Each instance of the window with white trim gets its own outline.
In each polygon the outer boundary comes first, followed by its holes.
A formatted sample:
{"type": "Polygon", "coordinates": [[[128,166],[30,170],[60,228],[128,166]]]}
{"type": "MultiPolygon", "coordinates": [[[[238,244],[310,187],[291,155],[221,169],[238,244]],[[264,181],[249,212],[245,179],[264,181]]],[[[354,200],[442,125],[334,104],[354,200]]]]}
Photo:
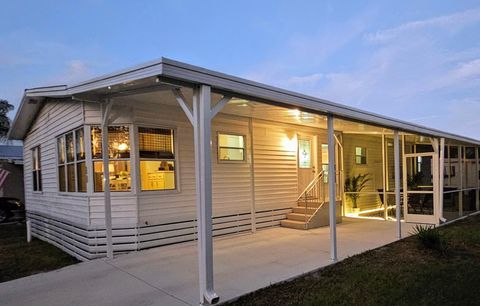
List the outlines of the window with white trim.
{"type": "MultiPolygon", "coordinates": [[[[131,191],[131,185],[130,152],[130,135],[128,126],[108,126],[108,139],[109,169],[110,191],[131,191]]],[[[102,135],[102,129],[98,126],[91,126],[91,146],[94,175],[94,192],[103,192],[104,188],[103,168],[102,135]]]]}
{"type": "Polygon", "coordinates": [[[58,190],[61,192],[87,192],[87,172],[85,158],[85,140],[83,127],[82,127],[57,137],[57,154],[58,190]]]}
{"type": "Polygon", "coordinates": [[[366,154],[367,149],[364,147],[355,147],[355,163],[358,165],[366,165],[367,163],[367,152],[366,154]]]}
{"type": "Polygon", "coordinates": [[[140,166],[141,191],[162,190],[172,190],[176,189],[175,149],[174,140],[174,129],[160,128],[138,127],[138,135],[140,166]]]}
{"type": "Polygon", "coordinates": [[[32,187],[33,191],[42,191],[42,187],[41,166],[41,161],[40,146],[37,146],[32,149],[32,183],[32,187]]]}
{"type": "Polygon", "coordinates": [[[223,162],[226,161],[245,161],[245,138],[243,135],[239,135],[222,133],[218,133],[218,160],[223,162]]]}

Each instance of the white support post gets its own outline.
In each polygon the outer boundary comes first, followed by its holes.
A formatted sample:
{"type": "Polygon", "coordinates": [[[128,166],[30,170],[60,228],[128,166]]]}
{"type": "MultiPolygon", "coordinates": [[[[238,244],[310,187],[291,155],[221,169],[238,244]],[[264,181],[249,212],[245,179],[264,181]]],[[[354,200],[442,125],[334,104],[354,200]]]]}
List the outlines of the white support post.
{"type": "Polygon", "coordinates": [[[251,183],[250,181],[251,187],[250,189],[251,193],[251,229],[252,233],[256,233],[256,212],[255,201],[256,203],[255,196],[255,175],[254,171],[255,167],[254,160],[255,153],[254,151],[253,128],[253,119],[249,117],[249,122],[248,127],[249,131],[250,157],[250,173],[251,183]]]}
{"type": "Polygon", "coordinates": [[[329,197],[329,215],[330,237],[330,256],[333,261],[337,261],[337,254],[336,219],[336,181],[335,164],[334,160],[335,152],[335,146],[334,123],[334,119],[333,115],[328,115],[327,119],[328,131],[328,153],[331,158],[329,158],[328,171],[329,197]]]}
{"type": "Polygon", "coordinates": [[[385,134],[382,133],[382,184],[383,194],[384,214],[384,219],[387,220],[388,218],[388,211],[387,198],[387,194],[386,175],[387,177],[386,168],[386,154],[385,149],[386,151],[385,140],[385,134]]]}
{"type": "Polygon", "coordinates": [[[207,302],[213,304],[217,303],[219,299],[214,290],[213,269],[213,250],[212,227],[212,184],[211,161],[211,90],[209,86],[201,85],[199,88],[194,90],[193,113],[194,128],[196,183],[196,197],[197,211],[199,262],[200,304],[207,302]]]}
{"type": "Polygon", "coordinates": [[[31,241],[31,222],[32,221],[28,220],[26,222],[26,230],[27,242],[30,243],[31,241]]]}
{"type": "Polygon", "coordinates": [[[477,185],[476,194],[476,209],[477,211],[480,210],[480,180],[479,176],[480,172],[479,161],[479,147],[474,147],[475,149],[475,159],[476,165],[475,170],[476,168],[475,177],[477,181],[476,187],[477,185]]]}
{"type": "MultiPolygon", "coordinates": [[[[402,238],[401,231],[401,212],[400,197],[401,199],[400,192],[400,152],[399,137],[399,133],[396,129],[394,132],[394,165],[395,187],[395,198],[396,208],[397,230],[397,238],[400,239],[402,238]]],[[[405,196],[405,189],[404,191],[404,198],[405,196]]],[[[403,141],[401,145],[404,145],[403,141]]]]}
{"type": "Polygon", "coordinates": [[[108,140],[108,127],[110,111],[112,106],[112,102],[110,100],[106,100],[102,105],[102,123],[101,127],[102,141],[102,150],[104,191],[105,226],[106,234],[106,238],[107,258],[112,259],[113,257],[113,250],[112,227],[111,198],[110,189],[109,157],[108,140]]]}
{"type": "Polygon", "coordinates": [[[444,185],[445,181],[444,174],[445,163],[444,159],[445,155],[445,138],[440,138],[440,142],[439,161],[439,190],[438,194],[439,204],[439,209],[438,216],[439,214],[439,219],[441,222],[445,222],[446,220],[443,215],[444,189],[444,185]]]}
{"type": "Polygon", "coordinates": [[[459,216],[463,216],[463,187],[464,183],[463,176],[464,175],[463,166],[462,146],[458,146],[458,157],[459,173],[460,181],[459,179],[460,184],[459,201],[459,216]]]}

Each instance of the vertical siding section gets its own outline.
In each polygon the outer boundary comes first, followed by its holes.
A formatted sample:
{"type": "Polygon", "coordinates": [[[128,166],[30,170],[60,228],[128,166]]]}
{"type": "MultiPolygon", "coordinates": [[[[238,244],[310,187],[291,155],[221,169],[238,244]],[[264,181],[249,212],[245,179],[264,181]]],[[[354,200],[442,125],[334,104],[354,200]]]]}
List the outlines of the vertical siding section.
{"type": "Polygon", "coordinates": [[[297,151],[296,130],[291,127],[259,121],[254,121],[253,128],[254,163],[255,185],[255,207],[257,212],[285,208],[290,208],[296,205],[296,200],[298,196],[297,161],[297,151]]]}
{"type": "Polygon", "coordinates": [[[24,168],[25,190],[25,200],[27,210],[41,212],[61,219],[83,224],[88,224],[88,202],[86,196],[81,194],[59,194],[57,184],[56,136],[60,135],[82,125],[83,123],[83,107],[81,103],[70,101],[50,101],[45,103],[34,122],[24,141],[24,168]],[[32,182],[32,156],[31,149],[39,145],[41,152],[42,192],[34,192],[32,182]]]}
{"type": "MultiPolygon", "coordinates": [[[[138,222],[137,203],[137,198],[133,182],[136,178],[132,177],[132,191],[128,192],[111,192],[112,224],[113,228],[135,228],[138,222]]],[[[103,229],[105,225],[105,213],[104,198],[102,193],[95,193],[92,191],[88,198],[89,204],[89,216],[91,228],[96,229],[103,229]]],[[[133,115],[133,108],[119,100],[115,102],[111,110],[110,117],[114,121],[110,124],[127,125],[132,129],[133,115]]],[[[85,124],[90,125],[100,125],[102,118],[100,105],[96,103],[85,103],[84,107],[85,119],[85,124]]],[[[131,151],[130,166],[133,170],[135,152],[131,151]]],[[[87,166],[92,168],[93,164],[91,160],[87,166]]]]}
{"type": "MultiPolygon", "coordinates": [[[[371,180],[363,191],[366,192],[376,192],[383,187],[382,160],[382,142],[381,135],[344,134],[343,137],[345,174],[345,178],[355,175],[368,173],[371,180]],[[367,151],[367,165],[357,165],[355,162],[355,147],[364,147],[367,151]]],[[[358,200],[358,206],[361,210],[365,210],[377,208],[381,206],[380,198],[378,194],[362,194],[358,200]]],[[[347,212],[351,211],[351,204],[347,196],[346,210],[347,212]]]]}

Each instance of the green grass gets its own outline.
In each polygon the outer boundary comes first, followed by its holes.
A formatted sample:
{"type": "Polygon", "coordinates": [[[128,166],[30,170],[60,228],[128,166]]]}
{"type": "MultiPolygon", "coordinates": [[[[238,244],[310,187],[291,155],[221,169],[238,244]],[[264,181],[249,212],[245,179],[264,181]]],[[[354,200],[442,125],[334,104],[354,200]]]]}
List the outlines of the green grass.
{"type": "Polygon", "coordinates": [[[475,216],[438,229],[448,247],[444,249],[427,248],[417,235],[359,255],[351,257],[339,263],[290,281],[279,284],[251,293],[228,305],[479,305],[480,269],[480,216],[475,216]]]}
{"type": "Polygon", "coordinates": [[[79,261],[54,246],[35,238],[29,243],[26,242],[26,237],[25,224],[19,223],[14,224],[0,225],[0,282],[4,282],[10,280],[38,273],[52,270],[76,263],[79,261]]]}

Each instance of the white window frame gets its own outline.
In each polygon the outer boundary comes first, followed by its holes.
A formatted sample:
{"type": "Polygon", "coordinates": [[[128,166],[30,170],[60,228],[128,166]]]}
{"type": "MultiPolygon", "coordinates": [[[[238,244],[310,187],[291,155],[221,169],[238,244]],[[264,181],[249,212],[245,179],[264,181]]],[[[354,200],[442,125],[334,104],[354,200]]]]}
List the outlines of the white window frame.
{"type": "Polygon", "coordinates": [[[355,145],[354,148],[354,162],[356,166],[367,166],[368,164],[368,152],[367,147],[363,146],[359,146],[355,145]],[[358,148],[360,148],[365,150],[365,163],[357,163],[357,156],[361,156],[362,157],[364,155],[357,155],[356,150],[358,148]]]}
{"type": "Polygon", "coordinates": [[[43,193],[42,171],[41,152],[41,145],[36,145],[38,146],[34,146],[31,150],[32,174],[32,191],[35,193],[43,193]],[[34,176],[36,177],[37,183],[37,188],[35,188],[34,180],[34,176]],[[38,165],[40,166],[37,168],[39,169],[35,168],[35,164],[34,159],[36,160],[38,165]]]}
{"type": "Polygon", "coordinates": [[[226,131],[217,131],[216,134],[217,156],[217,163],[246,163],[247,161],[247,138],[245,134],[226,131]],[[220,134],[224,135],[239,136],[243,137],[243,148],[235,147],[220,147],[219,140],[219,138],[220,134]],[[220,159],[220,150],[221,148],[234,149],[243,149],[243,160],[228,160],[220,159]]]}
{"type": "Polygon", "coordinates": [[[138,191],[143,194],[173,194],[181,192],[180,178],[179,147],[179,136],[177,127],[173,126],[158,125],[140,124],[136,124],[134,127],[135,139],[135,143],[136,147],[135,150],[136,160],[135,165],[137,170],[135,178],[136,182],[135,184],[138,191]],[[139,128],[166,129],[173,130],[173,137],[174,159],[158,159],[159,160],[168,160],[174,162],[175,189],[168,189],[146,190],[142,190],[141,181],[141,173],[140,162],[141,160],[146,161],[156,160],[156,159],[142,158],[140,156],[139,133],[139,128]]]}
{"type": "Polygon", "coordinates": [[[85,126],[82,125],[78,127],[61,134],[55,137],[56,143],[56,166],[57,188],[57,192],[61,194],[65,194],[72,195],[76,194],[83,195],[88,193],[88,184],[89,180],[88,176],[89,172],[88,170],[87,153],[88,147],[86,138],[87,136],[85,126]],[[77,165],[84,162],[87,170],[86,174],[86,191],[78,191],[78,170],[77,165]],[[84,134],[84,145],[85,155],[84,159],[79,160],[77,157],[77,130],[82,130],[84,134]],[[67,161],[66,139],[66,135],[72,133],[73,137],[73,141],[74,155],[73,161],[67,161]],[[75,178],[74,191],[68,191],[68,175],[67,166],[69,165],[73,165],[75,178]],[[58,145],[58,138],[63,138],[65,153],[65,159],[63,164],[59,164],[58,145]],[[60,186],[59,167],[63,165],[64,167],[65,189],[64,191],[60,191],[60,186]]]}
{"type": "MultiPolygon", "coordinates": [[[[116,193],[121,196],[127,194],[135,194],[137,184],[136,179],[137,181],[136,169],[134,169],[135,164],[134,160],[137,159],[134,152],[134,146],[136,145],[136,141],[133,138],[132,130],[135,128],[133,124],[129,123],[122,124],[122,123],[110,124],[109,123],[108,127],[128,127],[129,131],[130,158],[109,158],[109,162],[116,161],[129,161],[130,165],[130,190],[110,190],[114,197],[116,193]]],[[[91,172],[91,182],[89,185],[89,180],[87,177],[87,190],[89,195],[95,196],[99,196],[103,195],[104,191],[95,191],[95,182],[94,177],[95,173],[94,164],[96,162],[103,162],[103,158],[94,158],[92,154],[92,148],[91,137],[93,128],[98,127],[101,129],[101,124],[89,124],[87,129],[86,129],[88,140],[86,140],[87,147],[86,148],[87,171],[87,176],[88,178],[91,172]],[[88,186],[90,186],[91,189],[89,190],[88,186]],[[88,170],[90,166],[91,170],[88,170]]],[[[102,151],[102,157],[104,152],[102,151]]],[[[104,132],[102,129],[102,133],[104,132]]]]}

